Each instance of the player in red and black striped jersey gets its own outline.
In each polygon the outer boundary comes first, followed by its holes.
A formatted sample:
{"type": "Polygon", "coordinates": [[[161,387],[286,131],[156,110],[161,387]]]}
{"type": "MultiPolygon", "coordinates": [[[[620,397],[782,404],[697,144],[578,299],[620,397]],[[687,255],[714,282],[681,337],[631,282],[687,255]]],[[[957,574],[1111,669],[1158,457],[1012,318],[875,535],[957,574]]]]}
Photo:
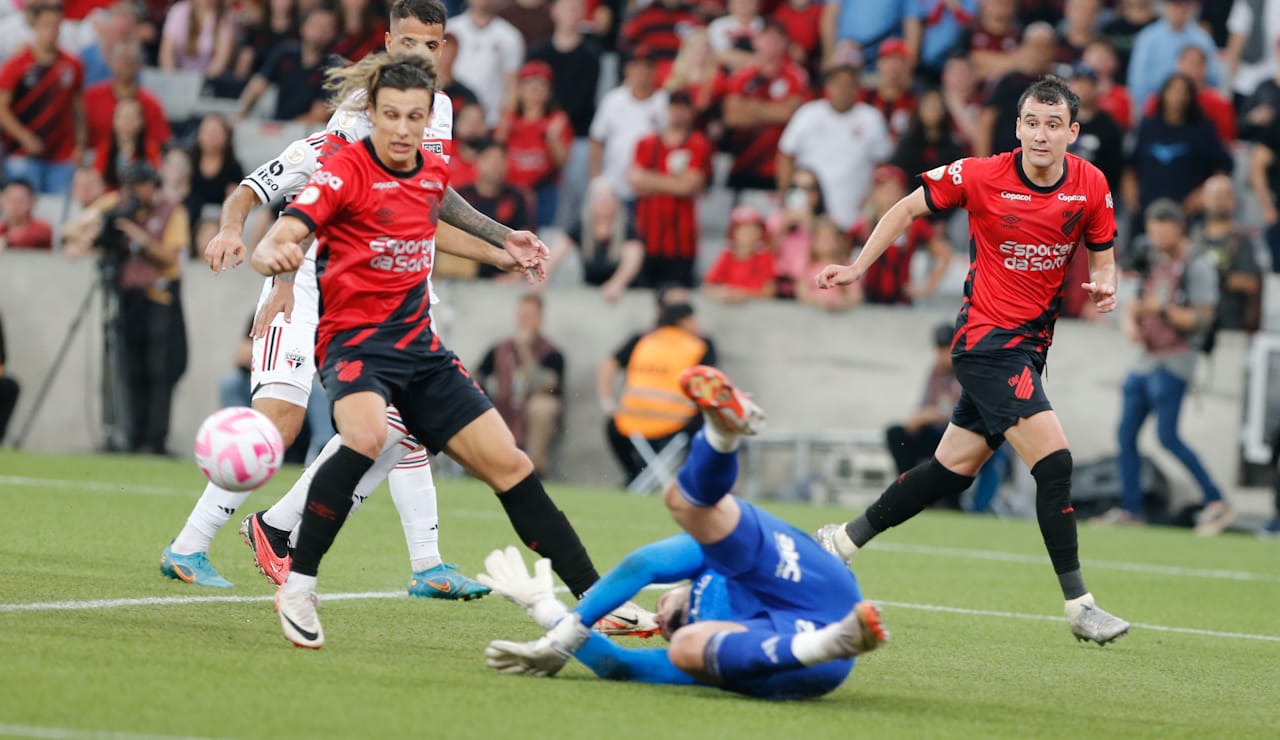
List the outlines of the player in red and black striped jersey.
{"type": "MultiPolygon", "coordinates": [[[[575,531],[546,494],[527,455],[518,449],[509,429],[454,353],[444,346],[431,327],[427,281],[431,271],[437,220],[447,190],[448,164],[442,157],[422,153],[420,137],[431,112],[436,83],[433,62],[425,58],[373,55],[351,68],[347,79],[358,79],[369,103],[371,136],[336,153],[322,166],[253,252],[252,264],[268,276],[299,269],[305,256],[299,243],[314,230],[317,244],[316,267],[320,301],[316,356],[343,446],[316,471],[307,499],[290,573],[276,598],[284,635],[298,646],[318,648],[325,642],[316,611],[316,576],[320,560],[331,545],[352,507],[352,492],[385,445],[387,404],[395,404],[410,432],[432,452],[446,451],[495,490],[520,538],[550,559],[557,573],[575,593],[582,593],[599,578],[575,531]]],[[[541,273],[546,252],[539,244],[511,255],[525,268],[541,273]]]]}
{"type": "Polygon", "coordinates": [[[1007,439],[1030,469],[1037,483],[1037,517],[1048,553],[1061,585],[1071,629],[1077,638],[1104,644],[1126,633],[1130,625],[1097,607],[1080,573],[1074,513],[1070,497],[1072,460],[1065,434],[1040,381],[1064,291],[1085,290],[1101,313],[1115,310],[1114,214],[1112,197],[1103,174],[1094,165],[1065,152],[1079,134],[1078,99],[1060,79],[1049,78],[1033,83],[1019,99],[1016,133],[1022,146],[1012,152],[984,159],[963,159],[923,174],[923,185],[897,203],[882,217],[853,265],[830,265],[817,277],[820,288],[851,284],[919,217],[960,206],[969,212],[971,263],[953,345],[953,363],[963,391],[933,458],[900,476],[865,513],[845,525],[826,525],[816,535],[832,552],[847,559],[880,532],[905,521],[935,501],[964,491],[995,449],[1007,439]],[[1067,284],[1067,267],[1071,254],[1082,245],[1089,251],[1090,283],[1067,284]]]}
{"type": "Polygon", "coordinates": [[[80,61],[58,48],[57,42],[62,15],[60,4],[32,5],[27,12],[34,32],[33,41],[0,67],[0,149],[7,153],[6,174],[9,179],[25,179],[42,193],[65,193],[69,188],[74,168],[84,150],[86,131],[81,92],[84,74],[80,61]]]}

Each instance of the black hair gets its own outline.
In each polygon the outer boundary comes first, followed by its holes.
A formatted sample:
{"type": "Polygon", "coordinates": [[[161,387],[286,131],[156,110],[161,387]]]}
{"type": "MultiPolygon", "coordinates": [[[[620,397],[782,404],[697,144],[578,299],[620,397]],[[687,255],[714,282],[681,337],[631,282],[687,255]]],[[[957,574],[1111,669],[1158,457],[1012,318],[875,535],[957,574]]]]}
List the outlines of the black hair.
{"type": "Polygon", "coordinates": [[[445,26],[448,15],[444,5],[438,0],[396,0],[391,7],[390,16],[393,22],[398,19],[413,18],[427,25],[436,25],[445,26]]]}
{"type": "Polygon", "coordinates": [[[659,312],[658,327],[669,327],[677,325],[694,314],[694,310],[690,304],[671,304],[669,305],[664,305],[659,312]]]}
{"type": "Polygon", "coordinates": [[[1069,123],[1076,123],[1079,110],[1079,98],[1060,77],[1048,75],[1035,82],[1026,89],[1018,99],[1017,108],[1019,119],[1027,101],[1033,99],[1038,102],[1050,105],[1065,103],[1069,110],[1069,123]]]}
{"type": "Polygon", "coordinates": [[[676,291],[691,291],[688,287],[682,284],[673,282],[667,282],[662,284],[656,289],[655,294],[656,305],[660,310],[668,304],[669,293],[676,291]]]}
{"type": "Polygon", "coordinates": [[[6,189],[11,186],[18,186],[27,190],[29,194],[34,195],[35,191],[33,184],[28,180],[24,178],[14,178],[8,180],[3,183],[3,188],[6,189]]]}
{"type": "Polygon", "coordinates": [[[1168,77],[1161,86],[1157,96],[1157,103],[1156,118],[1163,119],[1166,114],[1165,96],[1169,87],[1179,81],[1185,84],[1188,92],[1188,99],[1184,113],[1186,123],[1192,123],[1205,118],[1199,102],[1195,83],[1190,77],[1181,73],[1174,73],[1168,77]]]}

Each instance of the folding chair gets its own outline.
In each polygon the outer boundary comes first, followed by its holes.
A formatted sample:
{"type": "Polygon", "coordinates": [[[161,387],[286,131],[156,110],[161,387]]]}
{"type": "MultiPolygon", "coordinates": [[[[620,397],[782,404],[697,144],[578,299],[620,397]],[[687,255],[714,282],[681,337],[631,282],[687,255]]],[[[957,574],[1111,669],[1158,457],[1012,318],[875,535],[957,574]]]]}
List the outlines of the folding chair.
{"type": "Polygon", "coordinates": [[[661,450],[656,452],[645,437],[633,433],[629,438],[633,446],[645,462],[646,467],[628,486],[629,493],[646,494],[662,490],[673,481],[683,457],[683,453],[689,442],[688,433],[680,432],[671,439],[661,450]]]}

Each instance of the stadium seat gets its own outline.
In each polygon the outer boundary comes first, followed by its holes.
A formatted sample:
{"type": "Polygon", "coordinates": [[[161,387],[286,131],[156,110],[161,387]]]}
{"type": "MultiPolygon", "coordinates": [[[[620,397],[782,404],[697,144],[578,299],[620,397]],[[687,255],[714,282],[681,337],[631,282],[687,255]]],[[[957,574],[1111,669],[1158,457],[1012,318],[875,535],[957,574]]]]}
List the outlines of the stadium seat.
{"type": "Polygon", "coordinates": [[[279,154],[293,141],[305,137],[309,132],[305,124],[290,122],[284,122],[250,119],[238,123],[235,130],[235,145],[237,156],[245,171],[249,171],[279,154]]]}
{"type": "Polygon", "coordinates": [[[647,467],[628,485],[628,491],[632,493],[645,494],[662,491],[672,481],[683,459],[685,449],[689,442],[689,436],[682,432],[674,436],[660,451],[655,451],[647,439],[638,434],[630,434],[630,441],[645,462],[647,467]]]}
{"type": "Polygon", "coordinates": [[[148,67],[142,70],[140,83],[142,87],[154,94],[161,102],[167,118],[171,121],[183,121],[194,115],[204,82],[203,76],[199,71],[179,70],[163,70],[158,68],[148,67]]]}

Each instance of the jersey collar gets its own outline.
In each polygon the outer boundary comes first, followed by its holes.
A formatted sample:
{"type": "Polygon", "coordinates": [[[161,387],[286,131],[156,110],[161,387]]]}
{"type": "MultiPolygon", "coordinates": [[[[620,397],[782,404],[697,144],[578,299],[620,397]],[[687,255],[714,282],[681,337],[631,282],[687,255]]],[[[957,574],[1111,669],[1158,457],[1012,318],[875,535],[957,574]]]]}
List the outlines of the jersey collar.
{"type": "Polygon", "coordinates": [[[1019,178],[1025,186],[1035,192],[1042,194],[1050,194],[1059,189],[1065,182],[1068,176],[1068,171],[1069,163],[1064,157],[1063,172],[1059,180],[1055,183],[1049,186],[1043,186],[1037,185],[1031,181],[1024,171],[1022,163],[1022,148],[1020,147],[1014,150],[1015,169],[1019,178]]]}
{"type": "Polygon", "coordinates": [[[371,137],[367,137],[361,141],[372,160],[384,171],[388,174],[399,179],[408,179],[417,176],[424,164],[423,156],[420,148],[415,152],[416,156],[416,163],[411,170],[403,171],[392,169],[380,160],[371,141],[371,137]]]}

